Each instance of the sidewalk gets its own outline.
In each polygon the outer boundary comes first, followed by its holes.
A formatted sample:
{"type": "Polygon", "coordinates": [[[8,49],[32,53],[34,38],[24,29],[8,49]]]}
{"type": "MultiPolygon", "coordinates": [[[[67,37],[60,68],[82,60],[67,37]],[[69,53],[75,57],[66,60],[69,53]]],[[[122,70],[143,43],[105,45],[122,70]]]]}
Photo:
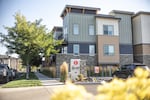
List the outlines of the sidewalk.
{"type": "Polygon", "coordinates": [[[41,82],[43,86],[47,86],[60,85],[64,85],[64,83],[60,82],[58,82],[60,81],[55,78],[50,78],[38,72],[35,72],[35,74],[41,82]]]}

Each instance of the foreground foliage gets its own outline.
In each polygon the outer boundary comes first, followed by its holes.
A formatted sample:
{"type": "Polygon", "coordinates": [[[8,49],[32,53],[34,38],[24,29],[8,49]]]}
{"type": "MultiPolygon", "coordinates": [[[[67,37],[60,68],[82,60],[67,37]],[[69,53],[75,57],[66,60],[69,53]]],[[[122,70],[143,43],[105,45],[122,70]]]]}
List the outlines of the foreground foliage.
{"type": "Polygon", "coordinates": [[[64,89],[56,91],[53,95],[52,94],[51,100],[150,100],[150,78],[148,78],[150,75],[150,73],[142,69],[139,68],[135,70],[135,76],[126,80],[118,79],[116,79],[112,80],[112,82],[101,85],[98,88],[98,94],[95,96],[94,96],[91,94],[87,93],[83,86],[78,86],[71,84],[69,84],[64,87],[64,89]]]}

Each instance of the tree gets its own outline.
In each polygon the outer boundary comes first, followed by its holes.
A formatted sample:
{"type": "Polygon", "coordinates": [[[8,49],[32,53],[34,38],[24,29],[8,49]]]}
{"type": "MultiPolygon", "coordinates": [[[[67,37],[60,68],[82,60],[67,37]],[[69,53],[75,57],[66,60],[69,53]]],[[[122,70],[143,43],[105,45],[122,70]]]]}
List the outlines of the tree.
{"type": "Polygon", "coordinates": [[[27,21],[25,17],[26,16],[21,15],[20,13],[16,13],[14,17],[15,17],[15,25],[12,27],[6,27],[4,28],[8,31],[8,35],[1,34],[0,36],[1,36],[3,44],[8,48],[8,52],[11,53],[17,53],[22,60],[25,65],[27,66],[27,73],[26,77],[28,80],[29,76],[29,66],[30,66],[32,61],[31,60],[38,56],[40,52],[44,53],[45,56],[50,56],[50,54],[55,54],[59,51],[55,49],[56,46],[61,45],[62,41],[63,40],[54,40],[52,33],[47,30],[45,25],[41,25],[41,18],[40,20],[36,20],[33,22],[27,21]]]}

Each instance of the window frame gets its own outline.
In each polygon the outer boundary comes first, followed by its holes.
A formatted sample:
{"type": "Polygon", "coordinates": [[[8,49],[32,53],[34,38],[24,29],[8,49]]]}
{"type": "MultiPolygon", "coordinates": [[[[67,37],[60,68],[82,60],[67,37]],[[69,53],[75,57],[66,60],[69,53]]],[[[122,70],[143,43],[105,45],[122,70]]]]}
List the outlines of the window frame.
{"type": "Polygon", "coordinates": [[[79,35],[80,31],[79,33],[79,24],[75,23],[73,25],[73,34],[75,35],[79,35]]]}
{"type": "Polygon", "coordinates": [[[94,56],[95,54],[95,45],[89,45],[89,54],[90,56],[94,56]],[[91,49],[94,47],[94,50],[91,49]],[[92,51],[94,52],[91,52],[92,51]]]}
{"type": "Polygon", "coordinates": [[[105,25],[104,23],[103,28],[103,35],[113,36],[114,34],[114,25],[105,25]],[[109,30],[111,26],[112,30],[109,30]],[[104,29],[107,27],[107,30],[104,29]],[[111,31],[111,35],[110,33],[111,31]]]}
{"type": "Polygon", "coordinates": [[[93,24],[89,24],[88,27],[88,34],[91,35],[95,35],[95,31],[94,26],[93,24]],[[92,30],[91,28],[92,26],[92,30]]]}
{"type": "Polygon", "coordinates": [[[103,54],[104,54],[104,56],[114,56],[115,55],[115,46],[111,44],[106,44],[103,46],[103,54]],[[111,51],[111,48],[110,47],[113,47],[113,50],[111,51]],[[113,51],[113,52],[112,52],[113,51]]]}
{"type": "Polygon", "coordinates": [[[75,55],[79,55],[80,53],[80,45],[78,44],[73,44],[73,54],[75,55]],[[76,54],[76,47],[78,47],[77,50],[78,48],[77,52],[78,51],[76,54]]]}

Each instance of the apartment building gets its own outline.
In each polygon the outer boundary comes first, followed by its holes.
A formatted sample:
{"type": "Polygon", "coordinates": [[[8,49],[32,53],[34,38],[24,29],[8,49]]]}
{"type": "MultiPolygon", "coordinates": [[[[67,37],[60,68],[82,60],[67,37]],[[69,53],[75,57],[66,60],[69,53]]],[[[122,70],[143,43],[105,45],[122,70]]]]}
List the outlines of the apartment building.
{"type": "Polygon", "coordinates": [[[108,70],[110,71],[108,76],[110,76],[112,71],[114,67],[118,67],[120,65],[127,64],[135,62],[138,62],[143,63],[149,65],[150,61],[150,44],[149,33],[150,31],[148,27],[150,23],[149,18],[150,20],[150,13],[148,12],[142,12],[135,14],[134,13],[134,12],[115,10],[112,11],[107,15],[97,13],[100,12],[100,8],[89,7],[81,6],[70,5],[66,5],[61,14],[61,17],[63,21],[63,26],[61,29],[61,32],[58,29],[61,27],[57,28],[54,28],[55,37],[57,37],[57,35],[62,36],[62,35],[59,34],[63,32],[63,39],[65,40],[61,48],[61,53],[56,55],[57,76],[59,76],[59,66],[63,63],[61,62],[66,61],[69,65],[69,72],[71,69],[71,59],[79,59],[86,62],[86,66],[92,67],[96,66],[100,66],[102,70],[103,71],[108,70]]]}
{"type": "Polygon", "coordinates": [[[134,14],[134,12],[124,11],[114,10],[109,13],[109,14],[114,16],[118,18],[120,18],[119,25],[119,47],[120,51],[119,49],[120,53],[120,63],[121,65],[133,63],[133,43],[132,39],[133,41],[132,36],[132,17],[134,14]]]}
{"type": "Polygon", "coordinates": [[[132,18],[133,28],[133,38],[134,54],[134,61],[137,62],[143,63],[149,66],[150,68],[150,12],[140,12],[136,13],[132,18]]]}
{"type": "Polygon", "coordinates": [[[96,36],[97,40],[96,43],[97,51],[97,55],[98,65],[105,66],[114,66],[119,65],[120,60],[119,49],[119,32],[118,23],[120,19],[121,18],[114,18],[116,17],[109,15],[105,15],[99,14],[95,16],[96,18],[96,36]]]}

